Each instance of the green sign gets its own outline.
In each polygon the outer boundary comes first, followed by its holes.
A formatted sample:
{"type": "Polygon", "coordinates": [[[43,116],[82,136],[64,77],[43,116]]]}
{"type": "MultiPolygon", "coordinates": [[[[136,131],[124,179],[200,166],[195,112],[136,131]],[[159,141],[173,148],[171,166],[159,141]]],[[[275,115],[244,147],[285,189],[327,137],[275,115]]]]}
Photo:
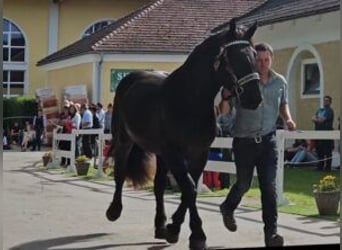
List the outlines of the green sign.
{"type": "Polygon", "coordinates": [[[135,70],[133,69],[111,69],[110,86],[110,90],[111,92],[115,92],[118,85],[121,80],[127,75],[131,72],[135,70]]]}
{"type": "Polygon", "coordinates": [[[111,69],[110,86],[110,90],[111,92],[115,92],[118,85],[121,80],[126,76],[133,71],[140,70],[148,71],[152,71],[152,69],[111,69]]]}

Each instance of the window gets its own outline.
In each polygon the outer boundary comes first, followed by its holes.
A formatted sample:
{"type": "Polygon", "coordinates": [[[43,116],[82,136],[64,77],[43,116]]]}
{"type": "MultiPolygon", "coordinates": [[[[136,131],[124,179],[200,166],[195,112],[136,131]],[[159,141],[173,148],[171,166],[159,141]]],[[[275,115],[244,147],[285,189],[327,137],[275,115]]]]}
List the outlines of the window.
{"type": "Polygon", "coordinates": [[[4,70],[3,73],[3,95],[7,97],[22,95],[24,94],[24,87],[25,71],[15,70],[4,70]]]}
{"type": "Polygon", "coordinates": [[[82,38],[90,35],[93,33],[94,33],[99,30],[100,30],[114,22],[114,20],[106,20],[104,21],[100,21],[93,24],[88,28],[87,28],[85,32],[83,33],[82,38]]]}
{"type": "Polygon", "coordinates": [[[311,95],[316,96],[320,94],[321,85],[319,68],[316,60],[312,59],[306,59],[302,61],[302,95],[305,96],[309,96],[311,95]]]}
{"type": "Polygon", "coordinates": [[[3,61],[6,62],[24,62],[25,60],[25,41],[24,37],[22,33],[18,28],[17,26],[5,19],[3,21],[3,61]]]}
{"type": "Polygon", "coordinates": [[[27,64],[25,63],[26,43],[24,36],[20,29],[13,23],[6,19],[3,19],[3,97],[11,97],[20,95],[24,95],[25,89],[25,79],[27,68],[27,64]]]}

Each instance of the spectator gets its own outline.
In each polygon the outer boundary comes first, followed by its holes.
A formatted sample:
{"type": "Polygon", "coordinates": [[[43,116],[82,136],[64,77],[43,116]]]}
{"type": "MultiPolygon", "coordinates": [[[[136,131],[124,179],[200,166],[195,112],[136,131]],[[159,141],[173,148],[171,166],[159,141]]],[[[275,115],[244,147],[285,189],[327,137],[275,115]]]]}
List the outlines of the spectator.
{"type": "MultiPolygon", "coordinates": [[[[324,101],[324,106],[318,109],[315,114],[312,118],[315,126],[315,130],[333,130],[334,111],[331,107],[332,99],[330,96],[324,96],[323,103],[324,101]]],[[[317,155],[319,160],[317,170],[323,171],[321,170],[331,171],[332,159],[332,151],[334,147],[334,140],[316,140],[316,149],[317,155]]]]}
{"type": "Polygon", "coordinates": [[[19,144],[21,143],[20,136],[20,128],[18,122],[15,122],[12,128],[11,127],[10,135],[10,139],[11,143],[15,145],[15,144],[19,144]]]}
{"type": "MultiPolygon", "coordinates": [[[[100,121],[96,112],[97,112],[97,105],[93,104],[89,106],[91,107],[89,108],[92,113],[93,121],[93,129],[97,129],[101,128],[101,126],[100,121]]],[[[96,152],[97,147],[96,142],[97,135],[93,134],[92,136],[91,134],[90,140],[91,144],[90,144],[93,152],[96,156],[97,154],[97,150],[96,152]]]]}
{"type": "MultiPolygon", "coordinates": [[[[74,129],[79,130],[80,128],[81,120],[81,116],[79,112],[79,106],[81,105],[74,104],[72,105],[71,105],[69,109],[69,113],[71,121],[71,129],[74,129]]],[[[80,135],[76,135],[75,142],[75,157],[78,157],[80,154],[80,135]]]]}
{"type": "Polygon", "coordinates": [[[27,121],[25,123],[25,127],[23,131],[23,139],[21,145],[21,151],[26,151],[28,147],[29,147],[34,143],[35,137],[35,132],[32,128],[31,124],[27,121]]]}
{"type": "MultiPolygon", "coordinates": [[[[63,110],[60,115],[58,123],[59,128],[60,128],[59,132],[64,133],[71,133],[72,125],[71,126],[71,121],[69,113],[69,109],[72,103],[67,100],[64,100],[63,105],[63,110]]],[[[59,140],[59,149],[63,150],[70,151],[71,147],[71,145],[70,141],[61,140],[60,142],[59,140]]],[[[65,167],[69,165],[70,163],[70,159],[65,158],[67,157],[63,157],[62,156],[60,165],[65,167]]]]}
{"type": "Polygon", "coordinates": [[[3,130],[3,150],[7,150],[10,149],[10,144],[9,146],[7,132],[4,128],[3,130]]]}
{"type": "Polygon", "coordinates": [[[46,132],[47,120],[45,115],[43,115],[43,112],[40,108],[38,111],[38,114],[34,116],[33,121],[33,127],[35,131],[35,140],[32,146],[31,151],[35,151],[37,147],[38,151],[40,151],[43,138],[45,136],[46,132]]]}
{"type": "Polygon", "coordinates": [[[113,107],[112,103],[109,103],[107,106],[107,111],[105,112],[104,125],[104,133],[111,133],[111,129],[112,115],[113,107]]]}
{"type": "Polygon", "coordinates": [[[98,119],[99,123],[99,128],[103,128],[104,130],[105,124],[105,112],[103,108],[103,106],[99,101],[95,106],[96,115],[98,119]]]}
{"type": "Polygon", "coordinates": [[[296,139],[294,145],[293,143],[293,147],[285,150],[285,154],[287,158],[288,162],[286,165],[288,165],[292,166],[298,164],[305,163],[309,163],[316,164],[317,160],[317,156],[315,155],[314,148],[314,141],[312,140],[303,140],[296,139]]]}
{"type": "MultiPolygon", "coordinates": [[[[83,104],[82,103],[80,112],[82,116],[81,123],[81,129],[91,129],[93,126],[93,115],[91,111],[89,109],[87,104],[83,104]]],[[[92,135],[84,134],[82,136],[82,148],[83,154],[87,156],[89,159],[93,157],[92,151],[91,148],[91,144],[90,140],[91,136],[92,135]]]]}

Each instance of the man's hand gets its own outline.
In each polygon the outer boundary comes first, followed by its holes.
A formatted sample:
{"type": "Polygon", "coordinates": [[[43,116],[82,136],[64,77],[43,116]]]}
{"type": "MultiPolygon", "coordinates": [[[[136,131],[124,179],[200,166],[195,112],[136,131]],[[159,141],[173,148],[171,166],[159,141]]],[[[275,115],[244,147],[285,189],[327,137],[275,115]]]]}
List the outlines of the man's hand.
{"type": "Polygon", "coordinates": [[[291,119],[290,119],[286,121],[286,125],[289,131],[292,131],[296,130],[296,126],[295,122],[291,119]]]}

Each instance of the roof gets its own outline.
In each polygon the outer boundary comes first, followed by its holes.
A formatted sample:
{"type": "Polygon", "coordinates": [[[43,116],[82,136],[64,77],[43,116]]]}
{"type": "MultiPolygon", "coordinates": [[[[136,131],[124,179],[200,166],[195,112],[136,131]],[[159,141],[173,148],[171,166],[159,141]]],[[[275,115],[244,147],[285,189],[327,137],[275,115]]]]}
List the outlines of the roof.
{"type": "Polygon", "coordinates": [[[340,0],[268,0],[263,4],[256,8],[250,12],[243,15],[239,18],[241,22],[246,24],[251,23],[257,20],[259,25],[260,26],[294,19],[336,11],[340,10],[340,0]]]}
{"type": "Polygon", "coordinates": [[[266,0],[157,0],[146,6],[139,9],[97,32],[74,43],[40,60],[37,64],[39,66],[81,55],[104,52],[107,53],[178,53],[187,54],[200,42],[205,38],[212,29],[223,23],[229,22],[231,18],[242,15],[263,3],[266,0]]]}

